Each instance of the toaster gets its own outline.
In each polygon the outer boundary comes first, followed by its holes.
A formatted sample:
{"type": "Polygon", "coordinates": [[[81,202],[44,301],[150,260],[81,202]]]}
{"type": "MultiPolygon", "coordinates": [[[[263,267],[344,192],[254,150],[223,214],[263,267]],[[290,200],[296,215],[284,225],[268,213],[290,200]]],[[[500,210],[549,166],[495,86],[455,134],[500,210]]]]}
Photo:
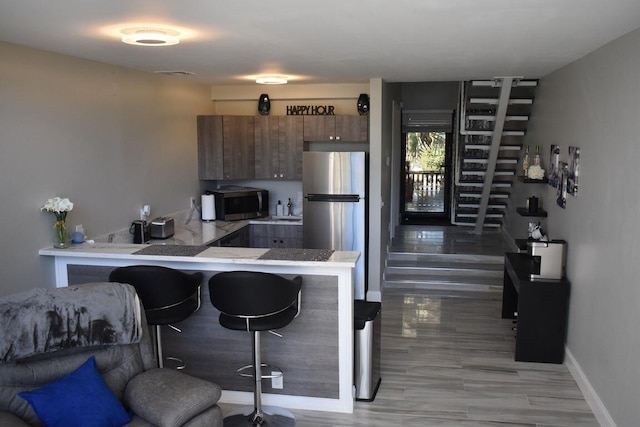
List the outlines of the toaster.
{"type": "Polygon", "coordinates": [[[157,239],[165,239],[170,237],[174,235],[174,218],[167,216],[162,216],[164,217],[159,217],[152,220],[150,226],[150,237],[157,239]]]}

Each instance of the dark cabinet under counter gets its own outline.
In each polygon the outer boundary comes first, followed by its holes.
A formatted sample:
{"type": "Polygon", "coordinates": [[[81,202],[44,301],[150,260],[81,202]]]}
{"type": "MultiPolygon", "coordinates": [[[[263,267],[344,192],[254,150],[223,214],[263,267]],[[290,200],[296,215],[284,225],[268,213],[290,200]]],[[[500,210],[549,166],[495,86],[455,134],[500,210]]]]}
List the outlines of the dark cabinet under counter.
{"type": "Polygon", "coordinates": [[[250,247],[250,230],[249,225],[246,226],[223,237],[210,244],[210,246],[223,247],[250,247]]]}
{"type": "Polygon", "coordinates": [[[505,258],[502,311],[502,318],[511,319],[517,319],[515,357],[515,361],[551,363],[563,363],[567,330],[570,284],[568,280],[533,280],[529,277],[535,270],[536,266],[532,256],[525,253],[506,253],[505,258]]]}

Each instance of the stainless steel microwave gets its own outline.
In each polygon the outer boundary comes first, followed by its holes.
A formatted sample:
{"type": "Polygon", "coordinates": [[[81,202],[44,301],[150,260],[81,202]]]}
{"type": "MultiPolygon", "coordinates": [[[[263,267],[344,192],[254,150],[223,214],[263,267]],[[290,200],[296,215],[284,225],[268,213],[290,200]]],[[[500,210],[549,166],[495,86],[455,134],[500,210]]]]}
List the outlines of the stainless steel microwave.
{"type": "Polygon", "coordinates": [[[267,190],[249,187],[231,186],[226,186],[209,192],[214,195],[216,219],[229,221],[265,217],[269,215],[269,196],[267,190]]]}

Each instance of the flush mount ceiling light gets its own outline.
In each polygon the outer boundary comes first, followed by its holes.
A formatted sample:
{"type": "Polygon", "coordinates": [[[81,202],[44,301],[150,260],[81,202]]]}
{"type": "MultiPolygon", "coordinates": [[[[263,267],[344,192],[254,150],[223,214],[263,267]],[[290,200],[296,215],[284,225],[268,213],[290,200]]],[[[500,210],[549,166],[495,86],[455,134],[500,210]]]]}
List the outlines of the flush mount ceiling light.
{"type": "Polygon", "coordinates": [[[121,31],[122,35],[122,41],[127,44],[142,46],[166,46],[178,44],[180,40],[178,36],[181,35],[176,31],[167,29],[145,28],[128,28],[121,31]]]}
{"type": "Polygon", "coordinates": [[[260,77],[256,77],[256,83],[261,84],[272,84],[270,85],[279,84],[286,84],[288,83],[288,79],[286,77],[282,76],[258,76],[260,77]]]}

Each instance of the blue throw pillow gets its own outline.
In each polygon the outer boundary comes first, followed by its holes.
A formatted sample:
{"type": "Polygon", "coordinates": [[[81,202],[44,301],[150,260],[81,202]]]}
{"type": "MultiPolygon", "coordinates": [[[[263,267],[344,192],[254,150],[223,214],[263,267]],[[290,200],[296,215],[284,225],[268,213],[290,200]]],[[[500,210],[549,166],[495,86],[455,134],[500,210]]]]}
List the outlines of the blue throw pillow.
{"type": "Polygon", "coordinates": [[[18,393],[18,395],[28,401],[45,427],[120,427],[130,422],[132,418],[126,411],[101,376],[96,367],[94,356],[74,371],[63,377],[34,390],[18,393]]]}

